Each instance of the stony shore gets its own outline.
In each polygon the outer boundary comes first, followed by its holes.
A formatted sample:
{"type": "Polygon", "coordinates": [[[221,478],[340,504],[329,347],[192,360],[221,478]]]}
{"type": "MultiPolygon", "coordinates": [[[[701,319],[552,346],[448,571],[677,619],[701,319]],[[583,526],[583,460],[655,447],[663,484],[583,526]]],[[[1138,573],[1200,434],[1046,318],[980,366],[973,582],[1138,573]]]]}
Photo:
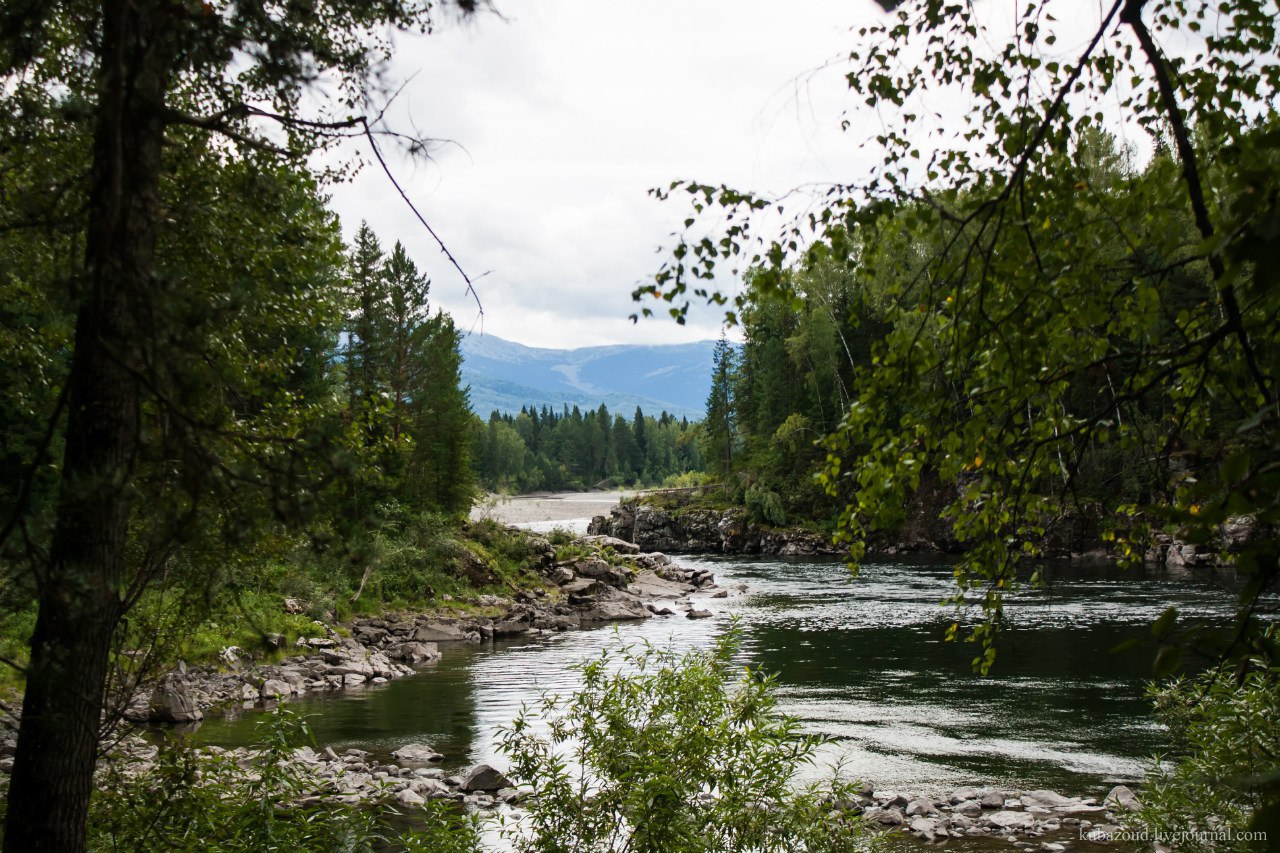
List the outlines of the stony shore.
{"type": "Polygon", "coordinates": [[[1140,807],[1135,794],[1126,786],[1116,786],[1099,802],[1094,798],[1067,797],[1049,790],[1008,791],[990,787],[969,786],[956,789],[945,798],[919,797],[892,791],[875,791],[866,787],[856,808],[870,824],[889,830],[901,830],[922,841],[930,843],[943,843],[954,837],[986,838],[1005,841],[1025,850],[1039,849],[1048,853],[1062,853],[1078,840],[1107,844],[1121,832],[1125,814],[1140,807]]]}
{"type": "Polygon", "coordinates": [[[218,709],[237,706],[248,707],[313,691],[331,691],[413,675],[416,667],[439,658],[442,646],[592,627],[606,622],[676,615],[677,601],[685,601],[684,614],[694,619],[706,613],[688,602],[688,595],[702,591],[714,592],[714,578],[709,571],[683,569],[662,553],[642,553],[635,545],[608,537],[594,536],[579,540],[596,555],[557,562],[554,548],[544,538],[530,537],[541,545],[537,569],[547,585],[521,591],[512,598],[482,595],[474,603],[492,616],[388,613],[378,618],[360,618],[338,628],[317,621],[315,636],[298,638],[294,654],[269,664],[248,660],[237,648],[225,649],[220,666],[182,667],[163,676],[150,690],[137,693],[124,715],[130,721],[144,723],[191,723],[218,709]]]}
{"type": "MultiPolygon", "coordinates": [[[[1125,814],[1140,807],[1135,794],[1125,786],[1114,787],[1100,802],[1093,798],[1068,797],[1049,790],[1014,791],[974,786],[958,788],[941,798],[878,790],[866,785],[855,801],[831,802],[832,811],[861,815],[872,831],[904,834],[927,844],[943,844],[954,838],[986,839],[1010,844],[1025,852],[1064,853],[1080,843],[1108,844],[1124,832],[1125,814]]],[[[529,785],[516,785],[501,771],[485,763],[452,775],[433,765],[446,758],[426,743],[410,743],[394,751],[387,762],[364,750],[348,749],[340,754],[327,747],[318,752],[306,746],[292,750],[291,769],[301,784],[293,791],[296,806],[329,805],[355,806],[365,802],[391,801],[398,807],[413,809],[430,800],[447,800],[478,811],[514,806],[537,793],[529,785]]],[[[156,762],[158,747],[134,736],[117,747],[108,760],[127,775],[142,774],[156,762]]],[[[259,772],[264,754],[245,748],[227,750],[209,746],[200,750],[205,761],[229,761],[245,776],[259,772]]]]}

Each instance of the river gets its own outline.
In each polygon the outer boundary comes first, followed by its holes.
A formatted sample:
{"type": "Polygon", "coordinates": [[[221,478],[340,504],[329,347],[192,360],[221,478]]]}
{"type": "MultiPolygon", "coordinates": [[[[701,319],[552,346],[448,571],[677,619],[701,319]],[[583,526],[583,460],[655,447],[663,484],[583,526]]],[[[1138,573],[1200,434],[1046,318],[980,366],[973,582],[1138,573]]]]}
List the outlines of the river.
{"type": "MultiPolygon", "coordinates": [[[[683,557],[682,564],[713,568],[720,585],[734,591],[727,599],[696,598],[714,617],[692,621],[681,615],[616,626],[621,640],[703,646],[725,629],[733,613],[745,629],[744,661],[777,674],[783,710],[829,738],[815,774],[839,759],[848,774],[883,788],[933,793],[965,784],[994,784],[1016,789],[1047,787],[1071,794],[1100,795],[1113,783],[1139,781],[1150,758],[1165,745],[1143,693],[1151,658],[1150,649],[1114,655],[1110,649],[1126,637],[1147,632],[1150,622],[1170,603],[1191,614],[1225,613],[1230,599],[1216,586],[1161,572],[1131,572],[1104,565],[1055,569],[1048,588],[1018,591],[1007,604],[1008,629],[1000,636],[997,666],[989,678],[970,672],[973,645],[942,642],[953,612],[938,604],[952,589],[951,567],[941,562],[912,557],[869,564],[855,580],[839,562],[808,559],[683,557]]],[[[543,691],[570,692],[577,682],[572,666],[612,642],[614,627],[446,649],[441,660],[409,678],[338,694],[315,694],[293,701],[293,708],[309,715],[318,744],[386,753],[407,742],[426,741],[446,755],[445,768],[504,762],[495,750],[494,733],[543,691]]],[[[204,722],[197,740],[230,747],[251,741],[257,713],[204,722]]]]}

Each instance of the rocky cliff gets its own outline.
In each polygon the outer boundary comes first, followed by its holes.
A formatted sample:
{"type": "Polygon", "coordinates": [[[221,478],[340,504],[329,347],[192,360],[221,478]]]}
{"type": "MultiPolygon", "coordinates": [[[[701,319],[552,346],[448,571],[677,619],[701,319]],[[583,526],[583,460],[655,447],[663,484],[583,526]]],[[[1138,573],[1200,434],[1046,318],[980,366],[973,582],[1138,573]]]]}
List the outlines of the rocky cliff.
{"type": "Polygon", "coordinates": [[[613,508],[609,516],[595,516],[590,525],[588,533],[611,536],[633,543],[641,549],[685,553],[708,553],[795,555],[836,554],[841,552],[824,535],[793,528],[773,528],[750,521],[745,510],[740,508],[714,509],[684,507],[668,508],[630,501],[613,508]]]}

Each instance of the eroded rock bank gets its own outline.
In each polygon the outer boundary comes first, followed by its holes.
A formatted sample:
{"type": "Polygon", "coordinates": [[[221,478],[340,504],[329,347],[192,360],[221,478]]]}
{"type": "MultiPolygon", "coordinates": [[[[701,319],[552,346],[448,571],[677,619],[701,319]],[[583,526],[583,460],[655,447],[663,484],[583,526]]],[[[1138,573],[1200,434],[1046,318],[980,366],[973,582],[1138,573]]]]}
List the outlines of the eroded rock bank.
{"type": "MultiPolygon", "coordinates": [[[[587,532],[618,538],[645,550],[684,553],[754,554],[788,556],[844,554],[825,534],[794,527],[775,527],[754,522],[742,507],[708,508],[680,504],[659,505],[631,499],[611,509],[609,515],[594,516],[587,532]]],[[[1237,517],[1222,525],[1216,540],[1208,543],[1189,543],[1163,532],[1154,536],[1144,556],[1145,564],[1173,569],[1228,567],[1259,531],[1251,518],[1237,517]]],[[[867,554],[886,556],[908,553],[958,554],[966,549],[941,511],[943,504],[934,497],[913,508],[899,530],[875,533],[867,543],[867,554]]],[[[1055,559],[1117,559],[1113,543],[1104,541],[1098,521],[1069,516],[1051,522],[1039,544],[1045,557],[1055,559]]]]}
{"type": "Polygon", "coordinates": [[[688,507],[665,507],[632,501],[614,507],[608,516],[595,516],[587,529],[590,534],[605,535],[629,542],[641,549],[668,552],[791,555],[819,555],[841,553],[823,534],[795,528],[775,528],[752,522],[743,508],[711,509],[688,507]]]}

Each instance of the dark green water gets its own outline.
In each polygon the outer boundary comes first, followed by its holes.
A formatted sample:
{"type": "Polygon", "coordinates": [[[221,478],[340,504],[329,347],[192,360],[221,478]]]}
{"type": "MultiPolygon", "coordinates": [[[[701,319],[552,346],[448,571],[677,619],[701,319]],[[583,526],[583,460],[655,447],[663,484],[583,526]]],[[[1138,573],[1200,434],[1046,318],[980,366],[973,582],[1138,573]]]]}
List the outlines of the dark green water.
{"type": "MultiPolygon", "coordinates": [[[[1071,794],[1095,793],[1116,782],[1140,780],[1145,764],[1164,744],[1143,696],[1151,652],[1108,653],[1122,639],[1141,632],[1170,603],[1189,613],[1226,613],[1230,599],[1217,585],[1165,574],[1141,574],[1105,567],[1058,569],[1049,589],[1019,592],[1006,607],[1010,628],[1003,634],[995,674],[984,678],[970,673],[971,645],[941,642],[954,613],[938,604],[950,590],[951,568],[916,560],[869,565],[857,581],[837,562],[684,558],[682,563],[713,567],[722,586],[749,585],[724,600],[698,599],[716,618],[694,621],[679,616],[618,626],[622,639],[704,645],[726,628],[728,613],[738,614],[747,633],[743,658],[778,674],[784,710],[833,739],[822,755],[823,767],[841,759],[849,774],[885,788],[930,792],[970,783],[1002,784],[1015,788],[1049,787],[1071,794]]],[[[443,659],[411,678],[340,694],[318,694],[294,701],[293,708],[309,714],[318,744],[388,751],[410,741],[427,741],[447,756],[446,767],[502,762],[493,745],[494,732],[543,691],[570,692],[576,683],[572,664],[594,655],[613,635],[609,627],[521,641],[445,649],[443,659]]],[[[206,722],[197,733],[200,741],[239,746],[252,738],[256,713],[206,722]]]]}

